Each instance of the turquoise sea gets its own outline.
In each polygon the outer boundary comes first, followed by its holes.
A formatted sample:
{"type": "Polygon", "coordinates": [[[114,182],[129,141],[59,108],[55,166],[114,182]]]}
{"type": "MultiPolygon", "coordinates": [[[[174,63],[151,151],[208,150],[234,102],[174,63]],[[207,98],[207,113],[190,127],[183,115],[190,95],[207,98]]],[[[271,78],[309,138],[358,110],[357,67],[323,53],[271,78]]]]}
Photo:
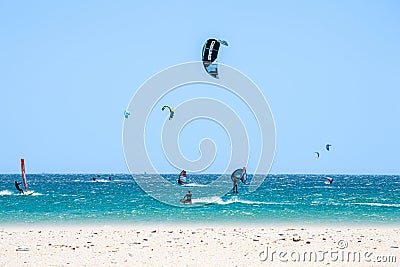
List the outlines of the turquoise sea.
{"type": "MultiPolygon", "coordinates": [[[[97,223],[114,224],[157,223],[200,223],[269,224],[289,223],[310,224],[333,224],[400,225],[400,176],[378,175],[328,175],[334,179],[333,184],[325,184],[327,175],[268,175],[263,184],[253,193],[249,192],[246,184],[239,183],[239,194],[229,193],[222,197],[214,196],[200,200],[208,204],[190,208],[185,205],[177,207],[162,203],[147,195],[135,182],[131,175],[123,174],[96,174],[27,174],[29,188],[36,192],[31,196],[20,195],[14,186],[14,180],[21,181],[21,175],[0,175],[0,225],[40,223],[46,224],[97,223]],[[92,181],[92,177],[97,177],[97,182],[92,181]]],[[[188,182],[192,184],[193,198],[196,202],[196,187],[206,184],[216,179],[219,175],[188,175],[188,182]]],[[[175,183],[178,175],[163,175],[167,179],[175,183]]]]}

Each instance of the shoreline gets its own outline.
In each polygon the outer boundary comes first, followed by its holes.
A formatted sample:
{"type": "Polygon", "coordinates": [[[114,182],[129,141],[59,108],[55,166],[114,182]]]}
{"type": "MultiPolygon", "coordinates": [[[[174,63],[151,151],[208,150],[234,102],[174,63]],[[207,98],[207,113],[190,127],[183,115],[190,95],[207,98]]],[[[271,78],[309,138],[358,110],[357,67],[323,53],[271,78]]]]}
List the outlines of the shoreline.
{"type": "Polygon", "coordinates": [[[400,229],[400,223],[391,222],[391,223],[384,222],[380,223],[373,222],[369,223],[365,222],[361,223],[360,222],[350,223],[339,222],[335,223],[329,222],[267,222],[263,223],[259,222],[236,222],[220,222],[216,221],[210,222],[200,222],[184,221],[178,222],[174,221],[166,222],[159,222],[151,221],[143,222],[131,221],[133,222],[125,221],[115,221],[111,220],[103,221],[91,221],[83,220],[81,221],[44,222],[15,223],[17,222],[0,223],[0,230],[5,228],[12,229],[41,228],[45,227],[56,228],[72,228],[77,227],[81,228],[94,227],[120,227],[122,228],[137,227],[145,228],[150,227],[160,227],[164,228],[171,227],[214,227],[237,228],[288,228],[292,227],[297,228],[354,228],[367,229],[371,228],[376,229],[400,229]]]}
{"type": "Polygon", "coordinates": [[[351,228],[357,227],[364,228],[374,228],[385,229],[400,228],[400,222],[396,221],[358,221],[342,220],[338,221],[330,220],[318,220],[310,221],[304,220],[302,221],[297,218],[292,220],[280,218],[262,221],[258,219],[252,220],[248,219],[242,220],[200,220],[195,221],[195,217],[188,219],[186,218],[169,220],[166,218],[163,222],[160,219],[150,218],[138,220],[133,220],[125,218],[102,218],[97,218],[99,219],[90,218],[55,220],[49,220],[25,222],[13,221],[8,221],[0,222],[0,228],[29,227],[58,227],[58,226],[62,227],[74,225],[81,227],[94,226],[109,226],[132,227],[145,227],[149,225],[161,227],[172,227],[179,226],[184,227],[188,226],[199,227],[254,227],[258,228],[263,227],[310,227],[314,228],[323,227],[333,228],[337,227],[346,228],[346,227],[351,228]]]}
{"type": "MultiPolygon", "coordinates": [[[[311,173],[293,172],[291,173],[283,172],[281,173],[277,173],[257,174],[260,175],[272,175],[276,176],[283,175],[344,175],[361,176],[365,175],[380,176],[399,176],[400,173],[332,173],[311,173]]],[[[38,172],[30,171],[29,174],[34,175],[130,175],[128,176],[137,175],[144,175],[144,173],[117,173],[119,172],[114,173],[100,172],[99,173],[95,172],[38,172]]],[[[146,173],[146,175],[176,175],[176,172],[172,172],[170,173],[146,173]]],[[[20,176],[22,174],[19,172],[10,172],[8,173],[0,173],[0,175],[16,175],[20,176]]],[[[221,175],[221,173],[207,173],[207,175],[221,175]]],[[[197,174],[191,174],[194,175],[199,175],[197,174]]],[[[229,174],[231,173],[226,173],[229,174]]]]}
{"type": "Polygon", "coordinates": [[[311,253],[318,265],[337,266],[348,262],[333,258],[327,254],[322,258],[318,251],[323,251],[327,253],[358,254],[354,266],[379,266],[378,256],[385,256],[387,260],[382,266],[396,266],[400,261],[400,227],[358,226],[315,226],[285,225],[275,226],[266,224],[262,226],[248,225],[239,226],[210,224],[192,225],[178,225],[160,224],[152,225],[134,224],[102,225],[36,225],[23,226],[0,226],[0,266],[18,266],[22,265],[35,266],[166,266],[248,266],[285,265],[308,266],[311,262],[298,260],[296,256],[311,253]],[[287,255],[278,259],[278,253],[287,255]],[[296,258],[288,258],[290,252],[296,258]]]}

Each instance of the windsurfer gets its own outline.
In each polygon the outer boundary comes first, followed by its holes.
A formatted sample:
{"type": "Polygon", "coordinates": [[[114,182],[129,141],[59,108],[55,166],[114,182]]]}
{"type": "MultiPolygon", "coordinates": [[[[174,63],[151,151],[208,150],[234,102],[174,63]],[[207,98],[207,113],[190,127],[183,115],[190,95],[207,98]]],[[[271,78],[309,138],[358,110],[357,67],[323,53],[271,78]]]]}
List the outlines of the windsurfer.
{"type": "Polygon", "coordinates": [[[182,202],[180,203],[191,204],[192,202],[191,197],[192,199],[192,194],[190,190],[188,190],[188,192],[184,197],[184,198],[180,200],[182,202]]]}
{"type": "Polygon", "coordinates": [[[184,170],[182,170],[178,178],[178,183],[179,185],[183,185],[186,184],[186,171],[184,170]],[[181,179],[181,177],[184,177],[184,179],[181,179]]]}
{"type": "Polygon", "coordinates": [[[19,194],[24,194],[24,192],[19,186],[21,183],[22,182],[18,183],[19,182],[15,181],[15,185],[16,189],[21,193],[19,194]]]}

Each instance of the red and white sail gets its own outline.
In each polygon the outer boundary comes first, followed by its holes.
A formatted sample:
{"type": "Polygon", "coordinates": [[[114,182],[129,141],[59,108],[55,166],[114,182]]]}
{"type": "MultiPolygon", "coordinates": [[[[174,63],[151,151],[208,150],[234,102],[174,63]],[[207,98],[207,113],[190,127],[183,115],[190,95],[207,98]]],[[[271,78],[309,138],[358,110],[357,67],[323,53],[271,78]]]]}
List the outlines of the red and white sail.
{"type": "Polygon", "coordinates": [[[186,184],[186,171],[184,170],[182,170],[179,176],[178,183],[182,185],[182,184],[186,184]]]}
{"type": "Polygon", "coordinates": [[[25,175],[25,165],[23,157],[21,160],[21,168],[22,176],[24,187],[27,193],[28,189],[28,188],[25,175]]]}

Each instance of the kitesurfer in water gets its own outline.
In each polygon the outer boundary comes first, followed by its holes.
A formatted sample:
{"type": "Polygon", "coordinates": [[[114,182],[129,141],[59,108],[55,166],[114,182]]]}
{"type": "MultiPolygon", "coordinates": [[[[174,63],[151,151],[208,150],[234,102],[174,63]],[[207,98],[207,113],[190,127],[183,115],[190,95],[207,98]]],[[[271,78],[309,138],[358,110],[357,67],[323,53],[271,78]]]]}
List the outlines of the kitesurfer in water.
{"type": "Polygon", "coordinates": [[[91,179],[95,182],[99,182],[97,180],[98,177],[99,178],[102,176],[98,175],[97,174],[97,178],[96,177],[94,177],[91,179]]]}
{"type": "Polygon", "coordinates": [[[233,191],[234,193],[238,193],[238,190],[237,179],[235,175],[233,178],[233,191]]]}
{"type": "Polygon", "coordinates": [[[24,194],[24,191],[18,186],[22,183],[20,182],[19,184],[16,180],[15,182],[15,186],[17,190],[18,190],[20,194],[24,194]]]}
{"type": "Polygon", "coordinates": [[[329,181],[325,183],[328,184],[332,184],[333,180],[333,178],[327,177],[329,178],[324,178],[328,180],[329,181]]]}
{"type": "Polygon", "coordinates": [[[178,180],[178,184],[181,185],[185,184],[180,178],[179,176],[178,180]]]}
{"type": "Polygon", "coordinates": [[[191,204],[192,202],[191,197],[192,199],[192,194],[190,190],[188,190],[188,193],[183,197],[185,198],[181,199],[181,202],[187,204],[185,203],[191,204]]]}

